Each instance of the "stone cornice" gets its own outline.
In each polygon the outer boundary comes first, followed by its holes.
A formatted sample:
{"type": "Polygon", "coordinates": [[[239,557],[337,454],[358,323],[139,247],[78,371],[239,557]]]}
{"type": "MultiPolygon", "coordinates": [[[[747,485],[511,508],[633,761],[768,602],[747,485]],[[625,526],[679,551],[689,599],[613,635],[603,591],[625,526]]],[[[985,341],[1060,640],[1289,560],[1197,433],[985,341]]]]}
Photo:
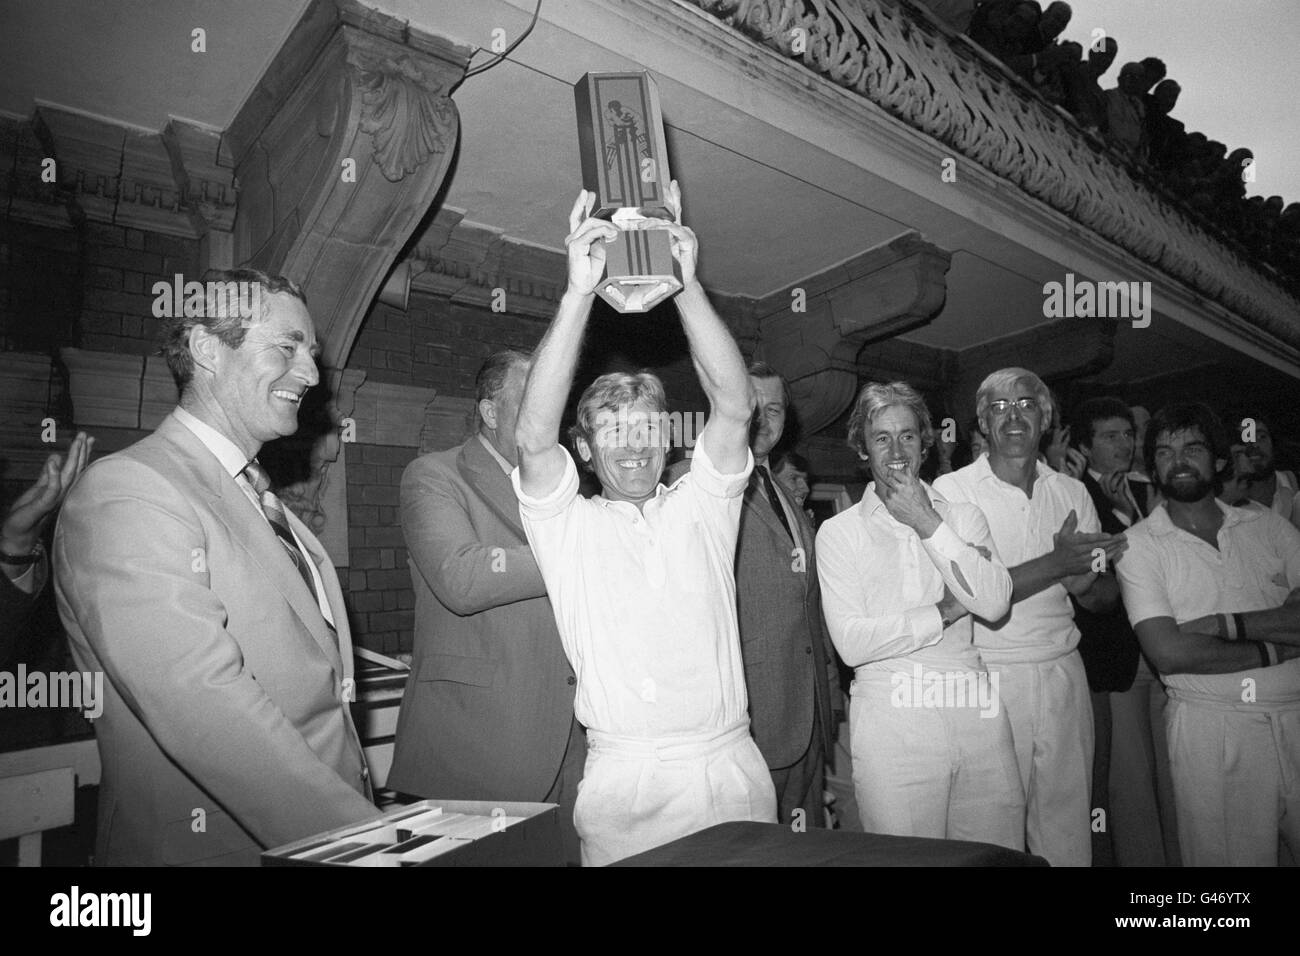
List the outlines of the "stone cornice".
{"type": "Polygon", "coordinates": [[[88,115],[41,103],[29,121],[15,123],[4,139],[9,149],[0,150],[0,158],[11,149],[18,153],[16,162],[5,164],[15,172],[7,179],[7,205],[10,216],[61,228],[83,219],[187,238],[201,238],[210,229],[230,231],[236,211],[236,188],[232,174],[216,165],[218,133],[174,118],[162,133],[152,133],[88,115]],[[54,159],[54,182],[42,180],[42,161],[54,159]]]}
{"type": "Polygon", "coordinates": [[[568,279],[565,253],[511,239],[498,230],[463,221],[464,212],[444,206],[437,213],[420,238],[410,257],[415,273],[411,287],[421,291],[450,298],[455,302],[492,308],[495,302],[512,314],[551,319],[568,279]],[[502,289],[504,300],[496,294],[502,289]]]}
{"type": "MultiPolygon", "coordinates": [[[[1260,348],[1300,364],[1300,304],[1267,274],[1205,228],[1114,151],[1014,79],[981,50],[931,21],[877,0],[674,0],[672,7],[680,26],[725,58],[742,60],[794,95],[830,106],[830,99],[791,72],[787,64],[803,68],[880,109],[879,126],[897,120],[968,159],[993,176],[1018,187],[1005,201],[1052,233],[1062,231],[1053,211],[1085,227],[1115,253],[1097,257],[1123,263],[1128,257],[1155,268],[1187,293],[1178,298],[1210,297],[1224,309],[1212,320],[1260,348]],[[794,29],[804,29],[807,43],[802,55],[792,52],[794,29]],[[736,46],[744,37],[764,52],[744,56],[736,46]],[[729,29],[721,35],[704,36],[706,22],[729,29]],[[1035,213],[1025,200],[1037,200],[1044,215],[1035,213]]],[[[665,19],[664,8],[651,9],[645,0],[631,0],[644,17],[665,19]]]]}

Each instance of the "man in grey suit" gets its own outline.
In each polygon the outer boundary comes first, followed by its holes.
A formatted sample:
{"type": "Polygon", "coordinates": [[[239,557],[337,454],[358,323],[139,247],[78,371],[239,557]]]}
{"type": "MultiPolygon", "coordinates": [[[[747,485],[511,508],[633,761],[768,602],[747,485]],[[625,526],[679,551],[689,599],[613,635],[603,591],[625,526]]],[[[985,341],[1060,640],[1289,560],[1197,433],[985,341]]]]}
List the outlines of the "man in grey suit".
{"type": "Polygon", "coordinates": [[[573,826],[573,806],[586,755],[584,732],[574,717],[575,677],[564,653],[541,574],[526,540],[509,474],[516,464],[515,425],[530,360],[527,354],[506,350],[488,357],[476,380],[478,432],[459,447],[418,457],[404,472],[400,494],[402,527],[408,550],[416,599],[413,671],[401,704],[389,787],[418,796],[457,799],[558,802],[567,860],[579,862],[579,841],[573,826]]]}
{"type": "Polygon", "coordinates": [[[354,694],[350,633],[335,569],[317,539],[274,495],[255,457],[265,442],[295,433],[302,396],[318,382],[316,332],[299,288],[286,279],[251,270],[206,273],[209,293],[203,308],[168,321],[163,352],[181,391],[180,403],[150,436],[89,466],[69,494],[56,527],[53,556],[58,605],[78,670],[104,673],[103,714],[94,724],[102,764],[96,863],[117,865],[258,864],[261,850],[376,817],[363,751],[348,708],[354,694]],[[236,283],[257,290],[247,311],[214,289],[236,283]]]}
{"type": "Polygon", "coordinates": [[[748,370],[758,401],[750,442],[756,464],[743,503],[735,569],[738,615],[753,734],[773,776],[781,823],[823,826],[823,789],[827,755],[832,753],[832,732],[839,722],[832,714],[843,709],[834,652],[824,626],[814,552],[814,532],[809,521],[770,472],[769,456],[783,435],[789,400],[787,385],[776,370],[764,363],[753,363],[748,370]]]}

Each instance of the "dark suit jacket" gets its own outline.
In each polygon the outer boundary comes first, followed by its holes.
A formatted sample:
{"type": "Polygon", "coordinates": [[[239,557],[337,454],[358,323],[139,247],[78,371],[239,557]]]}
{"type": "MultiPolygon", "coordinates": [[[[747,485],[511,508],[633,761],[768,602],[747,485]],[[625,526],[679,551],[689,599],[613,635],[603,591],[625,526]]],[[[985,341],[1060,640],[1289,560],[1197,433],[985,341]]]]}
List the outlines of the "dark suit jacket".
{"type": "MultiPolygon", "coordinates": [[[[1099,614],[1085,609],[1071,597],[1075,612],[1075,620],[1081,634],[1078,650],[1083,660],[1091,691],[1126,692],[1133,684],[1136,675],[1140,650],[1138,642],[1121,602],[1112,613],[1099,614]]],[[[1112,503],[1091,474],[1085,472],[1082,480],[1098,512],[1102,531],[1109,534],[1123,533],[1127,527],[1114,515],[1112,503]]],[[[1142,505],[1139,491],[1135,489],[1135,495],[1142,505]]]]}
{"type": "MultiPolygon", "coordinates": [[[[820,734],[826,755],[832,754],[832,709],[840,707],[838,671],[832,646],[823,621],[814,552],[814,530],[805,515],[796,507],[778,481],[773,484],[797,518],[805,551],[800,571],[791,541],[773,510],[756,475],[746,490],[742,508],[735,568],[738,619],[753,736],[770,769],[786,768],[804,757],[815,733],[820,734]]],[[[673,467],[673,479],[689,465],[688,461],[673,467]]]]}
{"type": "Polygon", "coordinates": [[[30,617],[36,605],[36,600],[48,579],[48,560],[43,556],[34,569],[35,578],[32,592],[28,593],[14,584],[4,572],[0,570],[0,665],[6,663],[15,650],[19,633],[30,617]]]}
{"type": "Polygon", "coordinates": [[[475,436],[459,447],[418,457],[404,471],[400,494],[402,527],[409,554],[416,602],[413,671],[402,701],[388,787],[433,798],[538,801],[546,795],[561,766],[572,723],[575,681],[562,646],[544,584],[520,522],[517,499],[507,475],[475,436]]]}
{"type": "Polygon", "coordinates": [[[90,465],[66,497],[54,535],[54,573],[59,610],[78,670],[104,672],[103,714],[94,722],[102,764],[96,861],[108,865],[258,864],[261,851],[379,815],[370,800],[364,756],[349,710],[352,652],[343,598],[332,563],[318,541],[290,510],[285,515],[317,568],[338,629],[334,635],[271,527],[214,455],[175,416],[168,416],[151,436],[90,465]]]}

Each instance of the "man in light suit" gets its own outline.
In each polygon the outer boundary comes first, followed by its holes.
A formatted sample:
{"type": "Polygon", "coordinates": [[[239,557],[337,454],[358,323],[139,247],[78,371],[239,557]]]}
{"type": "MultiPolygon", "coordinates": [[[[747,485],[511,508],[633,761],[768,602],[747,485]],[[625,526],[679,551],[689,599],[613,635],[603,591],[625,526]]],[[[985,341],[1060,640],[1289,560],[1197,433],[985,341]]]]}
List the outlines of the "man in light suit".
{"type": "Polygon", "coordinates": [[[775,369],[764,363],[753,363],[748,370],[759,403],[750,443],[756,465],[744,497],[735,567],[738,616],[753,735],[770,769],[777,795],[780,822],[822,826],[826,755],[833,753],[832,733],[843,707],[834,653],[824,626],[814,552],[814,533],[809,520],[770,473],[769,456],[783,435],[789,401],[786,383],[775,369]]]}
{"type": "Polygon", "coordinates": [[[152,435],[90,466],[68,496],[55,532],[54,560],[58,606],[79,670],[104,672],[104,709],[95,726],[102,764],[96,862],[110,865],[257,864],[261,850],[375,817],[363,752],[348,709],[353,693],[351,637],[338,580],[327,554],[309,530],[269,490],[256,456],[265,442],[295,433],[301,397],[318,382],[316,332],[297,285],[250,269],[205,274],[208,293],[202,315],[170,319],[162,349],[180,389],[180,402],[152,435]],[[238,297],[226,283],[244,283],[254,294],[238,297]]]}
{"type": "Polygon", "coordinates": [[[524,533],[509,473],[518,462],[514,428],[530,363],[528,355],[504,349],[488,358],[476,379],[478,432],[458,447],[421,456],[408,465],[401,482],[401,516],[416,597],[413,670],[401,704],[389,787],[425,797],[558,803],[567,859],[576,865],[580,859],[578,838],[573,826],[573,806],[586,755],[585,735],[574,716],[575,677],[564,653],[543,580],[524,533]]]}

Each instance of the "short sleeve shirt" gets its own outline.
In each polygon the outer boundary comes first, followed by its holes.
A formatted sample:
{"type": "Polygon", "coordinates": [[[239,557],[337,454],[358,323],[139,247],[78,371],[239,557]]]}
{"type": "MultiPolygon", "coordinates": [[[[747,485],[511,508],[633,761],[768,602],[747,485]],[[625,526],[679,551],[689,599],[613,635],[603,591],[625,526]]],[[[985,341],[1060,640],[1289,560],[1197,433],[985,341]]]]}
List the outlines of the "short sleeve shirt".
{"type": "MultiPolygon", "coordinates": [[[[1271,510],[1233,507],[1216,502],[1224,514],[1216,548],[1173,524],[1163,504],[1128,532],[1128,549],[1115,565],[1126,609],[1133,626],[1156,617],[1170,617],[1178,624],[1213,613],[1242,613],[1279,607],[1291,589],[1300,585],[1300,531],[1271,510]]],[[[1224,674],[1168,674],[1162,677],[1171,690],[1237,703],[1242,700],[1243,678],[1253,678],[1257,703],[1300,702],[1300,658],[1277,665],[1224,674]]]]}
{"type": "MultiPolygon", "coordinates": [[[[1100,522],[1094,505],[1083,483],[1038,462],[1032,499],[1017,487],[998,478],[984,455],[970,465],[936,479],[933,486],[950,501],[964,501],[978,506],[984,514],[1003,565],[1010,569],[1050,552],[1054,547],[1054,536],[1072,510],[1076,515],[1079,533],[1100,533],[1100,522]]],[[[1068,593],[1063,584],[1057,583],[1014,603],[1008,616],[995,623],[977,619],[974,625],[975,642],[987,663],[1000,663],[1049,660],[1075,650],[1080,639],[1068,593]]]]}

